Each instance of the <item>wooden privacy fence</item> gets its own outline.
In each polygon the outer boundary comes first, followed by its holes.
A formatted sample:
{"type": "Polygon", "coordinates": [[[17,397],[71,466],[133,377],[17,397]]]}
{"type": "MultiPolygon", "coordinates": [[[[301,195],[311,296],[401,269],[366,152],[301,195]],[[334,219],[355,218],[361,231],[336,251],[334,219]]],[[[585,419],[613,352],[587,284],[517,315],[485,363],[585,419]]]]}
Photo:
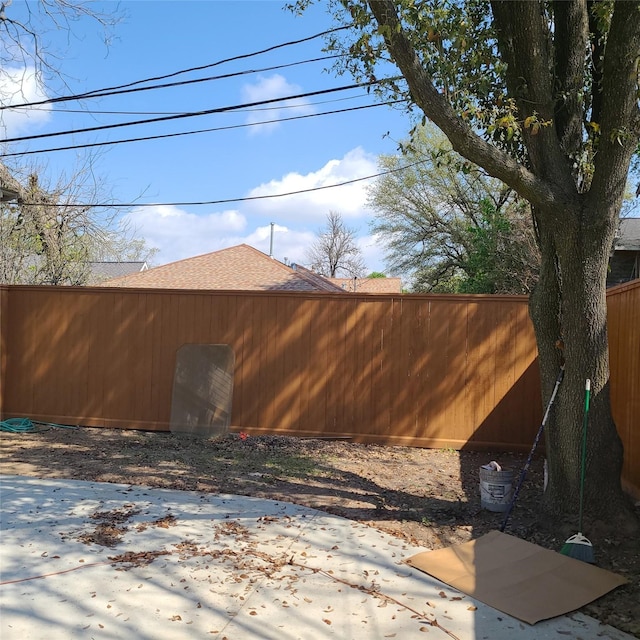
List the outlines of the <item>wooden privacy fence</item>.
{"type": "MultiPolygon", "coordinates": [[[[35,287],[0,287],[1,370],[0,409],[3,417],[23,416],[38,420],[93,426],[168,430],[176,350],[186,343],[229,344],[236,355],[232,423],[248,432],[328,437],[348,437],[361,441],[429,447],[528,449],[542,418],[535,340],[524,296],[492,296],[312,294],[281,292],[221,292],[35,287]]],[[[639,363],[638,330],[640,283],[617,288],[609,297],[611,333],[612,393],[615,414],[626,448],[625,478],[640,488],[638,421],[639,363]]]]}
{"type": "Polygon", "coordinates": [[[231,345],[236,359],[232,423],[250,432],[278,432],[312,436],[348,436],[360,440],[425,446],[460,447],[472,440],[489,445],[527,445],[540,418],[540,396],[535,363],[536,348],[524,297],[371,296],[261,292],[200,292],[78,288],[10,287],[8,310],[4,314],[7,355],[3,413],[74,424],[158,430],[168,430],[176,350],[185,343],[218,343],[231,345]]]}
{"type": "Polygon", "coordinates": [[[610,389],[613,415],[625,449],[625,454],[622,478],[626,488],[640,499],[640,279],[628,284],[618,286],[609,290],[607,298],[608,310],[608,325],[611,377],[610,389]]]}

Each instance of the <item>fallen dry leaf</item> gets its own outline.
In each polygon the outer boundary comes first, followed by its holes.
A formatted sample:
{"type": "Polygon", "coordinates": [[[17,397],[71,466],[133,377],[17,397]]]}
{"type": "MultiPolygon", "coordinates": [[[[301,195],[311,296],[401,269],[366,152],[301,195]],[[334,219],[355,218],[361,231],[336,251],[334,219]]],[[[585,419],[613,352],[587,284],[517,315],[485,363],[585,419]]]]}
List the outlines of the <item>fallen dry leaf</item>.
{"type": "MultiPolygon", "coordinates": [[[[476,487],[465,490],[461,471],[476,470],[485,461],[484,454],[413,448],[373,446],[345,441],[329,441],[283,436],[253,436],[243,442],[237,434],[213,440],[179,440],[180,455],[176,456],[175,441],[168,434],[130,430],[82,428],[74,431],[55,429],[40,433],[37,440],[9,436],[8,453],[13,471],[39,464],[48,469],[52,461],[60,465],[58,472],[73,468],[75,479],[149,485],[159,488],[190,488],[203,493],[233,493],[248,475],[247,471],[266,471],[265,463],[272,458],[295,456],[313,462],[312,469],[324,469],[321,477],[310,476],[308,485],[316,484],[315,491],[306,491],[306,477],[294,483],[286,483],[287,472],[277,481],[268,473],[264,481],[257,477],[243,487],[243,494],[278,499],[285,493],[294,501],[305,505],[321,494],[335,514],[367,523],[377,518],[368,504],[362,504],[362,495],[375,495],[386,508],[382,529],[416,546],[441,547],[446,540],[452,544],[464,542],[495,527],[485,512],[479,510],[476,487]],[[415,518],[404,519],[408,509],[423,510],[425,497],[443,497],[457,508],[432,513],[430,525],[416,528],[415,518]],[[193,483],[172,473],[184,473],[186,467],[193,483]],[[376,479],[375,489],[370,479],[376,479]]],[[[640,600],[637,579],[632,586],[617,591],[589,606],[588,614],[628,631],[630,619],[640,620],[640,600]]],[[[535,509],[540,491],[535,490],[530,497],[521,494],[512,527],[526,534],[528,540],[544,547],[557,542],[544,532],[536,530],[535,509]]],[[[598,551],[599,561],[614,568],[616,562],[634,577],[640,564],[640,553],[622,536],[610,535],[618,544],[605,544],[598,551]]],[[[526,482],[542,490],[542,464],[534,461],[526,482]]],[[[504,454],[500,460],[508,467],[521,467],[527,457],[520,454],[504,454]]],[[[137,505],[130,503],[121,507],[120,518],[137,505]]],[[[139,521],[128,520],[125,524],[134,530],[139,521]]],[[[223,528],[213,530],[220,535],[233,533],[223,528]]],[[[133,585],[124,589],[129,595],[137,588],[133,585]]],[[[219,554],[220,558],[232,561],[235,557],[219,554]]],[[[441,608],[423,601],[422,607],[441,608]]],[[[416,620],[418,626],[429,627],[425,622],[416,620]]],[[[91,530],[100,522],[92,518],[91,530]]],[[[337,554],[337,543],[331,553],[337,554]]],[[[3,437],[3,449],[8,441],[3,437]]]]}

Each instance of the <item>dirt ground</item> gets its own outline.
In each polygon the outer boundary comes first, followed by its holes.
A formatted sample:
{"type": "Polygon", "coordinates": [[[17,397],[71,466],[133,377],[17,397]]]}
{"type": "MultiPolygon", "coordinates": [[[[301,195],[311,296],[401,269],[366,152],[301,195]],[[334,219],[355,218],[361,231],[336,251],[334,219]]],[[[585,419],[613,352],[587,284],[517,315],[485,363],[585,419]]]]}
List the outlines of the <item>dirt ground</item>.
{"type": "MultiPolygon", "coordinates": [[[[303,439],[279,436],[247,436],[232,433],[216,440],[149,432],[83,428],[46,428],[31,434],[0,433],[0,471],[5,474],[111,482],[207,492],[226,493],[289,501],[362,522],[426,548],[435,549],[467,541],[500,527],[504,515],[481,508],[479,491],[479,467],[493,460],[519,474],[527,455],[364,445],[341,440],[303,439]]],[[[597,565],[626,576],[630,582],[583,608],[583,612],[640,638],[640,539],[605,529],[588,532],[595,551],[597,565]]],[[[559,550],[566,538],[576,532],[576,518],[550,524],[538,515],[543,478],[541,458],[535,458],[505,531],[547,548],[559,550]]]]}

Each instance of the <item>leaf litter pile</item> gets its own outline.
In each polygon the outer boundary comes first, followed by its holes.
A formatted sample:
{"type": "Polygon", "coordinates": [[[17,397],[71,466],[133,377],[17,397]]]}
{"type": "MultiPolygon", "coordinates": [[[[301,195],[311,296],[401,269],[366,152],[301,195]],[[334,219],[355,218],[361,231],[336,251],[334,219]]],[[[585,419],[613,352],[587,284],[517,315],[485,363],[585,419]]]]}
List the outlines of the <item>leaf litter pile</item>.
{"type": "MultiPolygon", "coordinates": [[[[519,474],[527,454],[423,449],[359,444],[344,440],[303,439],[283,436],[251,436],[233,433],[219,439],[206,439],[162,433],[105,429],[80,428],[76,429],[52,429],[31,434],[2,434],[0,438],[2,473],[42,477],[119,483],[202,492],[226,493],[293,502],[358,521],[420,546],[435,549],[462,543],[499,528],[504,515],[481,509],[479,490],[479,467],[493,460],[519,474]]],[[[640,536],[596,522],[589,522],[588,535],[594,546],[597,565],[624,575],[630,582],[583,608],[583,612],[640,638],[640,536]]],[[[542,458],[534,459],[505,532],[557,551],[568,537],[575,532],[576,514],[569,514],[565,521],[548,521],[539,509],[543,483],[542,458]]],[[[85,532],[84,542],[115,548],[136,510],[125,505],[121,510],[94,513],[95,529],[85,532]]],[[[111,556],[122,568],[155,560],[151,551],[145,556],[111,556]]],[[[170,527],[172,515],[161,520],[134,525],[138,527],[170,527]]],[[[272,560],[249,555],[253,569],[259,560],[264,571],[272,560]]],[[[175,549],[179,553],[206,553],[206,549],[175,549]]],[[[220,529],[217,535],[228,535],[234,532],[220,529]]]]}
{"type": "MultiPolygon", "coordinates": [[[[225,566],[226,579],[239,583],[246,583],[245,594],[249,596],[253,584],[264,577],[283,584],[283,592],[291,593],[291,603],[299,599],[296,584],[306,572],[320,574],[338,585],[338,591],[345,587],[357,590],[379,601],[378,607],[383,608],[390,604],[408,610],[419,625],[419,631],[427,631],[429,626],[438,628],[454,640],[461,640],[439,622],[434,613],[421,611],[383,592],[376,580],[377,570],[372,572],[365,570],[363,577],[365,584],[356,584],[334,575],[334,571],[297,562],[294,555],[282,555],[275,557],[260,550],[255,535],[246,527],[236,521],[230,520],[213,526],[213,541],[223,541],[223,548],[210,549],[205,543],[200,545],[188,540],[172,544],[173,548],[151,551],[127,552],[107,558],[118,571],[126,571],[132,568],[149,565],[161,556],[176,555],[182,563],[193,558],[209,559],[225,566]],[[290,571],[284,572],[285,567],[290,571]]],[[[74,537],[87,544],[115,547],[129,528],[127,520],[140,513],[131,503],[109,511],[97,511],[88,517],[98,522],[94,531],[81,533],[74,537]]],[[[139,523],[133,528],[137,531],[144,531],[151,526],[165,528],[177,524],[177,519],[171,513],[163,517],[150,522],[139,523]]],[[[292,517],[285,515],[260,517],[261,529],[273,523],[283,522],[288,526],[292,526],[292,517]]],[[[276,598],[276,602],[285,609],[293,605],[285,598],[276,598]]],[[[256,616],[261,615],[256,607],[249,607],[249,615],[256,616]]],[[[322,613],[330,616],[335,610],[329,604],[322,613]]],[[[183,621],[181,615],[174,615],[168,618],[173,622],[183,621]]],[[[325,617],[321,620],[328,625],[334,624],[330,617],[325,617]]],[[[445,599],[450,599],[443,590],[438,595],[445,599]]],[[[463,600],[462,596],[453,596],[450,600],[463,600]]],[[[426,606],[435,609],[436,605],[427,601],[426,606]]],[[[304,596],[304,602],[311,603],[312,599],[304,596]]],[[[300,555],[306,560],[307,553],[303,550],[300,555]]],[[[469,606],[468,610],[475,610],[476,606],[469,606]]],[[[240,600],[244,600],[246,595],[239,595],[240,600]]],[[[196,607],[201,609],[201,604],[197,603],[196,607]]],[[[396,637],[392,634],[384,637],[396,637]]]]}

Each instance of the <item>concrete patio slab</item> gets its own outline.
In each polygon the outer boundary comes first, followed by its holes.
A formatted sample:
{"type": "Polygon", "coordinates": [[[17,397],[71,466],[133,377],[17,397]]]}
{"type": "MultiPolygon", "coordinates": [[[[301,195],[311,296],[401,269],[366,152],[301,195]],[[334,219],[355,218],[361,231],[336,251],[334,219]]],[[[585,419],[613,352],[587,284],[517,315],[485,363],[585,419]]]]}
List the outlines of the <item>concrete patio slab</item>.
{"type": "Polygon", "coordinates": [[[632,637],[578,613],[529,626],[487,606],[404,564],[403,560],[422,550],[374,529],[315,510],[288,503],[227,495],[215,495],[102,483],[0,476],[2,506],[0,560],[0,636],[5,640],[87,638],[145,640],[209,638],[228,639],[429,638],[546,640],[556,638],[627,640],[632,637]]]}

